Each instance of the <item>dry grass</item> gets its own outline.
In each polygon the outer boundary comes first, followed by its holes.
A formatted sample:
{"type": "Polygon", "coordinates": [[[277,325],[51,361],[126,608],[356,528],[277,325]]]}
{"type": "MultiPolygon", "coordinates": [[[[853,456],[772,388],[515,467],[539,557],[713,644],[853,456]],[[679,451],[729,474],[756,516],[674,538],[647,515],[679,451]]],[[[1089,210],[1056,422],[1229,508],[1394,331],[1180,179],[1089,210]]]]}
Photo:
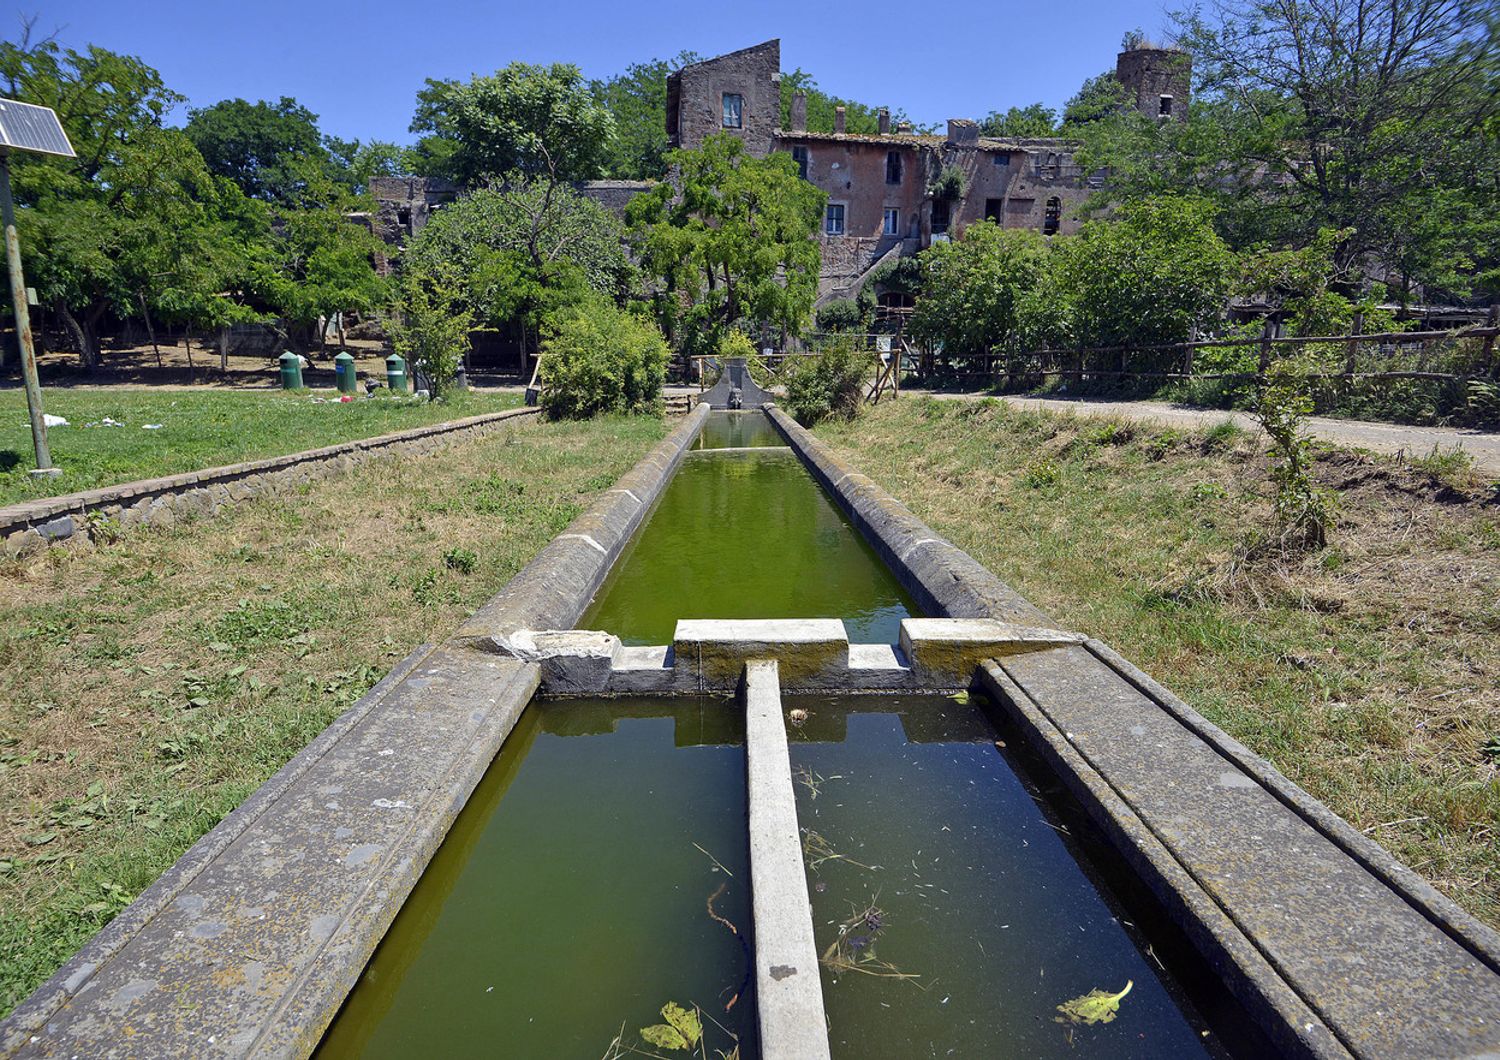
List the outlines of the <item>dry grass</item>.
{"type": "Polygon", "coordinates": [[[254,502],[213,520],[166,532],[142,530],[107,546],[56,547],[37,560],[0,566],[0,1011],[7,1012],[190,845],[419,643],[439,639],[499,588],[598,491],[607,487],[663,435],[660,421],[612,419],[583,424],[526,423],[425,458],[370,464],[353,475],[310,486],[297,496],[254,502]]]}
{"type": "Polygon", "coordinates": [[[1500,494],[1480,480],[1442,481],[1423,469],[1338,451],[1320,454],[1316,474],[1341,494],[1340,522],[1322,553],[1243,565],[1246,537],[1269,522],[1267,458],[1253,438],[1228,428],[1200,435],[1008,410],[998,403],[904,400],[875,410],[851,426],[823,428],[819,433],[928,521],[1062,622],[1108,641],[1481,918],[1500,925],[1500,494]]]}

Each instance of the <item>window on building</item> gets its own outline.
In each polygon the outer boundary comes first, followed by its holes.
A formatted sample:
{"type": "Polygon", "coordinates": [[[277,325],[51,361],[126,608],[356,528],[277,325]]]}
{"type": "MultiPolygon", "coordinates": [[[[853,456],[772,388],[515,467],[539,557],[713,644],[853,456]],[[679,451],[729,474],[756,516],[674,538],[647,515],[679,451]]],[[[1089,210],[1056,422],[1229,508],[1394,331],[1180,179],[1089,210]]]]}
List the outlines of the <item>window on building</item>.
{"type": "Polygon", "coordinates": [[[722,98],[722,125],[726,128],[742,128],[743,120],[743,96],[739,94],[723,93],[722,98]]]}
{"type": "Polygon", "coordinates": [[[409,226],[411,222],[411,211],[409,207],[398,207],[397,214],[397,220],[399,225],[404,226],[409,226]]]}
{"type": "Polygon", "coordinates": [[[792,157],[798,166],[799,176],[806,181],[808,177],[810,158],[808,148],[804,146],[794,146],[791,151],[792,157]]]}
{"type": "Polygon", "coordinates": [[[884,215],[883,233],[886,235],[900,235],[900,210],[897,208],[885,208],[884,215]]]}
{"type": "Polygon", "coordinates": [[[946,200],[935,200],[932,205],[932,216],[931,230],[934,235],[945,234],[948,230],[950,219],[950,203],[946,200]]]}
{"type": "Polygon", "coordinates": [[[901,152],[892,150],[888,152],[886,162],[886,184],[900,184],[902,180],[902,161],[901,152]]]}
{"type": "Polygon", "coordinates": [[[1051,197],[1046,201],[1042,230],[1044,235],[1053,235],[1060,229],[1061,205],[1059,197],[1051,197]]]}
{"type": "Polygon", "coordinates": [[[1003,199],[987,198],[985,201],[985,219],[999,224],[1003,224],[1002,216],[1003,214],[1003,199]]]}
{"type": "Polygon", "coordinates": [[[840,203],[831,203],[827,205],[825,217],[825,233],[831,235],[842,235],[845,231],[845,205],[840,203]]]}
{"type": "Polygon", "coordinates": [[[1164,94],[1159,97],[1159,116],[1170,116],[1173,112],[1173,96],[1164,94]]]}
{"type": "Polygon", "coordinates": [[[1008,166],[1010,162],[1010,158],[1008,153],[1003,151],[997,151],[992,154],[992,163],[996,166],[1008,166]]]}

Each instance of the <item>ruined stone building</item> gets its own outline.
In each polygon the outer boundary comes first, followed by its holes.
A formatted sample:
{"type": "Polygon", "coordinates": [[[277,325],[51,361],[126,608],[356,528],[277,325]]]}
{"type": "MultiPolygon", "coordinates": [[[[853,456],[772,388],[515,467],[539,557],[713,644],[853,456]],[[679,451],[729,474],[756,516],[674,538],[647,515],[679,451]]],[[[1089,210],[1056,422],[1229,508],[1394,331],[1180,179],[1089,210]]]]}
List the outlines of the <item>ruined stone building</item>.
{"type": "MultiPolygon", "coordinates": [[[[1085,173],[1075,162],[1076,141],[1055,138],[1003,139],[981,137],[975,121],[949,119],[945,135],[920,135],[903,126],[892,130],[888,111],[881,110],[877,134],[845,133],[842,108],[837,109],[832,134],[807,131],[805,98],[793,98],[788,129],[781,128],[779,39],[684,67],[667,78],[667,132],[673,147],[696,148],[711,134],[726,132],[743,140],[749,153],[760,158],[773,151],[790,152],[803,176],[829,195],[820,238],[823,262],[819,301],[856,294],[871,271],[885,260],[914,254],[935,241],[956,236],[968,225],[988,218],[1007,228],[1030,228],[1046,234],[1069,233],[1079,227],[1075,208],[1103,184],[1104,173],[1085,173]]],[[[1138,47],[1119,54],[1115,73],[1138,108],[1163,120],[1185,120],[1190,86],[1189,58],[1182,52],[1138,47]]]]}
{"type": "MultiPolygon", "coordinates": [[[[781,128],[779,40],[773,40],[683,67],[667,77],[667,134],[672,147],[698,148],[709,135],[723,132],[739,137],[755,158],[780,150],[793,156],[803,176],[829,195],[820,238],[823,261],[819,301],[855,295],[875,266],[959,234],[969,224],[989,218],[1007,228],[1030,228],[1046,234],[1070,233],[1078,228],[1077,207],[1104,183],[1104,173],[1085,173],[1075,160],[1076,142],[1059,138],[999,139],[980,136],[976,122],[951,118],[943,135],[916,134],[906,125],[891,129],[888,111],[881,110],[877,134],[846,134],[840,107],[832,134],[807,131],[805,97],[793,98],[788,129],[781,128]]],[[[1190,87],[1190,59],[1181,51],[1139,46],[1118,54],[1116,76],[1137,108],[1161,120],[1185,120],[1190,87]]],[[[417,177],[374,178],[369,188],[379,207],[369,223],[387,243],[397,245],[418,232],[434,211],[453,200],[458,190],[442,181],[417,177]]],[[[578,190],[616,211],[651,182],[590,181],[578,190]]]]}

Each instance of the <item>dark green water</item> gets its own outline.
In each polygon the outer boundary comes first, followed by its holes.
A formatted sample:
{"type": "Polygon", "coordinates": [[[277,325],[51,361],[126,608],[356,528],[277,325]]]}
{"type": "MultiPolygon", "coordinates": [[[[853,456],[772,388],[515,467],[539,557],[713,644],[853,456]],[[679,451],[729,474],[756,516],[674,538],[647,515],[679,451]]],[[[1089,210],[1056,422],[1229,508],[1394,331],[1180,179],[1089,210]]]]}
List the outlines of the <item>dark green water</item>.
{"type": "Polygon", "coordinates": [[[711,412],[692,448],[697,449],[719,449],[723,448],[785,446],[786,442],[766,415],[759,411],[734,411],[716,410],[711,412]]]}
{"type": "Polygon", "coordinates": [[[732,452],[690,451],[666,488],[657,507],[622,554],[579,625],[616,634],[628,645],[669,644],[678,619],[841,618],[852,641],[894,643],[901,618],[920,613],[892,574],[789,450],[767,448],[732,452]]]}
{"type": "MultiPolygon", "coordinates": [[[[529,706],[372,959],[320,1047],[319,1057],[550,1057],[598,1060],[624,1024],[628,1040],[659,1019],[666,1002],[696,1003],[745,1041],[744,1056],[753,1056],[754,998],[749,988],[728,1013],[723,1008],[750,974],[744,947],[731,931],[709,917],[705,903],[724,884],[714,910],[739,928],[752,946],[742,709],[728,701],[639,699],[630,701],[572,701],[529,706]],[[712,853],[734,876],[718,871],[694,843],[712,853]]],[[[717,1029],[711,1044],[730,1041],[717,1029]]]]}
{"type": "Polygon", "coordinates": [[[822,968],[834,1058],[991,1057],[1153,1058],[1206,1055],[1200,1035],[1101,893],[1088,877],[995,742],[997,735],[979,708],[938,697],[888,697],[788,698],[786,706],[811,711],[803,726],[788,725],[801,828],[821,834],[832,850],[871,869],[834,858],[808,870],[819,953],[836,939],[840,923],[872,903],[883,913],[878,933],[861,924],[845,934],[848,940],[873,939],[875,956],[916,981],[822,968]],[[1057,1005],[1098,988],[1116,992],[1134,982],[1112,1023],[1069,1027],[1054,1022],[1057,1005]]]}

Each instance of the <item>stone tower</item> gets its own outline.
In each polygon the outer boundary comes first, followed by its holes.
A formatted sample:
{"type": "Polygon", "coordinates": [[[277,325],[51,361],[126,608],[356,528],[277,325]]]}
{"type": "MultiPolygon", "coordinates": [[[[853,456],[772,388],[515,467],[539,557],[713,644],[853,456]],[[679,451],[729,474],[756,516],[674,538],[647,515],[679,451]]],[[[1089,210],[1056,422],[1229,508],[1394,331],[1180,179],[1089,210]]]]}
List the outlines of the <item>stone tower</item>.
{"type": "Polygon", "coordinates": [[[1185,121],[1191,89],[1191,59],[1187,53],[1176,49],[1143,46],[1120,52],[1117,58],[1116,79],[1125,86],[1137,109],[1150,116],[1165,120],[1185,121]]]}

